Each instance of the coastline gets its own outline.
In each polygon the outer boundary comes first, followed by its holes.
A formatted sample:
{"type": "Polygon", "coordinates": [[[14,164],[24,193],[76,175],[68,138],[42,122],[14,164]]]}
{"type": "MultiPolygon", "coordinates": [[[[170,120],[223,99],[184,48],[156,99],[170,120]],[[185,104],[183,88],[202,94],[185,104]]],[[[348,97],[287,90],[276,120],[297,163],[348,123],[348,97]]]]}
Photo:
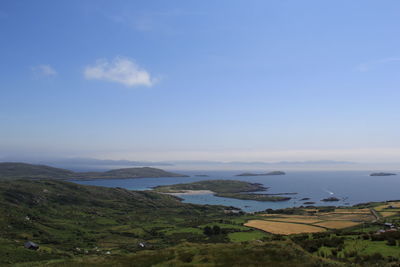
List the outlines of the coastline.
{"type": "Polygon", "coordinates": [[[202,195],[211,194],[215,194],[215,192],[208,190],[179,190],[179,192],[162,192],[165,194],[178,196],[181,195],[202,195]]]}

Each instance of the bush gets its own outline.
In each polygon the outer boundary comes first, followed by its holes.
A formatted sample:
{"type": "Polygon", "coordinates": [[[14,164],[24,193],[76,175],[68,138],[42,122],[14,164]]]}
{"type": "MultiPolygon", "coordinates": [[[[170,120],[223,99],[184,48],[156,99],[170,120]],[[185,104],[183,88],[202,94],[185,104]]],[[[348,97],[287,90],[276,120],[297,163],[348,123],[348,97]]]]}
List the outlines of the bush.
{"type": "Polygon", "coordinates": [[[389,246],[396,246],[396,240],[394,239],[388,239],[386,244],[389,246]]]}

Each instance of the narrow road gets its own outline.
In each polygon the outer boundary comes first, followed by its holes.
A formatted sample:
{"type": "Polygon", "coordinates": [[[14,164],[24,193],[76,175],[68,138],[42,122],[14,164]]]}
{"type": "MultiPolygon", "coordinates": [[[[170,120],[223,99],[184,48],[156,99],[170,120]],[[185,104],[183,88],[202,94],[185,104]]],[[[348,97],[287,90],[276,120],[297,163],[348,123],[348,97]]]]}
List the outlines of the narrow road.
{"type": "Polygon", "coordinates": [[[381,219],[381,217],[378,213],[378,211],[377,213],[374,209],[370,209],[371,212],[374,217],[377,218],[372,222],[375,222],[381,219]]]}

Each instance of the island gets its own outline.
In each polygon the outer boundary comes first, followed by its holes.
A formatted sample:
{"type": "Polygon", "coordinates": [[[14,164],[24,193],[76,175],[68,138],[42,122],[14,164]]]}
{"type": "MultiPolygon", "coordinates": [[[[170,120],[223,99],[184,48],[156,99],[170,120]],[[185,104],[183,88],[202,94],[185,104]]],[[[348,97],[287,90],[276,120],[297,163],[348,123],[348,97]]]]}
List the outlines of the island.
{"type": "Polygon", "coordinates": [[[392,173],[382,172],[379,172],[375,173],[371,173],[370,176],[393,176],[398,174],[392,173]]]}
{"type": "Polygon", "coordinates": [[[203,174],[200,174],[196,175],[193,176],[197,177],[210,177],[207,175],[203,174]]]}
{"type": "Polygon", "coordinates": [[[309,200],[311,199],[307,197],[305,198],[299,199],[302,201],[309,200]]]}
{"type": "Polygon", "coordinates": [[[333,202],[341,200],[335,197],[330,197],[328,198],[323,199],[320,201],[329,202],[333,202]]]}
{"type": "Polygon", "coordinates": [[[312,205],[316,203],[311,201],[310,201],[309,202],[305,202],[302,204],[308,205],[312,205]]]}
{"type": "Polygon", "coordinates": [[[0,179],[40,179],[63,180],[83,180],[106,179],[116,179],[139,178],[150,178],[173,177],[189,177],[189,176],[171,172],[160,169],[148,167],[140,167],[116,169],[103,172],[74,172],[69,170],[42,165],[37,165],[24,163],[8,162],[0,163],[0,179]]]}
{"type": "Polygon", "coordinates": [[[230,180],[207,180],[203,181],[191,183],[170,185],[162,186],[158,186],[153,188],[154,191],[164,193],[175,195],[186,194],[194,194],[198,191],[215,194],[215,196],[245,200],[268,201],[276,202],[277,201],[287,201],[291,199],[290,197],[282,196],[276,196],[280,194],[257,194],[252,192],[266,191],[268,188],[258,183],[251,183],[242,181],[230,180]]]}
{"type": "Polygon", "coordinates": [[[252,173],[246,172],[241,174],[235,175],[238,176],[262,176],[279,175],[285,175],[286,173],[282,171],[273,171],[271,172],[258,174],[256,173],[252,173]]]}

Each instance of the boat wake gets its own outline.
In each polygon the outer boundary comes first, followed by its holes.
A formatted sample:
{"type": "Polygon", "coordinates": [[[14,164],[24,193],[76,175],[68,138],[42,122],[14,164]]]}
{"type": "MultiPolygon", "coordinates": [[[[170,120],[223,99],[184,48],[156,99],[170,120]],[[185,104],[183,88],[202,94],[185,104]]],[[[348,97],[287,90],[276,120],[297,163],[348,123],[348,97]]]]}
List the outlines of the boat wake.
{"type": "Polygon", "coordinates": [[[334,195],[334,193],[326,189],[323,190],[331,195],[334,195]]]}

